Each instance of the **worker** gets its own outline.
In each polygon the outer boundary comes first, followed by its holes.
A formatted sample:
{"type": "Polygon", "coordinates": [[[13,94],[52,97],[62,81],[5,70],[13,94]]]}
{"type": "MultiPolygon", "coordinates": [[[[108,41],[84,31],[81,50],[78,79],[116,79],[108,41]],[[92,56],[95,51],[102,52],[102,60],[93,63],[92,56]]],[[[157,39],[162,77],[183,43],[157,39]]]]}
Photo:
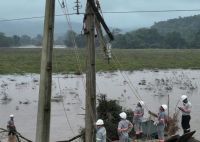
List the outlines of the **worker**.
{"type": "Polygon", "coordinates": [[[102,119],[98,119],[96,123],[97,128],[96,137],[96,142],[106,142],[106,130],[104,126],[104,121],[102,119]]]}
{"type": "Polygon", "coordinates": [[[165,113],[165,112],[167,109],[167,105],[164,104],[160,106],[158,115],[157,116],[157,121],[153,122],[155,123],[153,124],[157,126],[157,130],[159,142],[164,142],[164,129],[166,125],[167,121],[167,117],[165,113]]]}
{"type": "Polygon", "coordinates": [[[142,130],[142,121],[144,113],[144,107],[143,109],[144,102],[143,101],[139,101],[137,104],[137,105],[134,112],[133,120],[134,126],[136,133],[136,139],[139,139],[142,135],[143,131],[142,130]]]}
{"type": "Polygon", "coordinates": [[[10,116],[10,120],[9,120],[7,125],[8,133],[9,137],[11,135],[15,135],[16,133],[16,128],[14,122],[14,116],[12,113],[10,116]]]}
{"type": "Polygon", "coordinates": [[[117,128],[119,137],[119,142],[128,142],[129,140],[129,133],[132,129],[133,128],[133,124],[128,120],[125,118],[127,118],[127,114],[124,112],[120,113],[119,115],[121,119],[121,120],[118,124],[118,130],[117,128]]]}
{"type": "Polygon", "coordinates": [[[182,117],[181,124],[183,131],[184,134],[188,132],[190,132],[190,123],[191,115],[190,117],[191,109],[192,105],[191,104],[188,100],[188,97],[186,95],[182,95],[181,97],[182,103],[183,101],[183,105],[182,107],[178,107],[181,111],[182,113],[182,117]]]}

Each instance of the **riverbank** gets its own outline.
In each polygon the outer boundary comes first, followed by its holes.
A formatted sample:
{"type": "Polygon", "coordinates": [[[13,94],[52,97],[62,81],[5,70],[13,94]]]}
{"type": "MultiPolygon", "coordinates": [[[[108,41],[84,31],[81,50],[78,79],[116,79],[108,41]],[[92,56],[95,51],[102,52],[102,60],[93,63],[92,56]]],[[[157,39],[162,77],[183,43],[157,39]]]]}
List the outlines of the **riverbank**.
{"type": "MultiPolygon", "coordinates": [[[[103,50],[97,49],[96,60],[96,67],[97,71],[115,71],[119,69],[129,71],[147,69],[200,69],[200,50],[196,49],[180,49],[182,50],[176,49],[113,49],[112,51],[113,57],[109,65],[104,58],[103,50]]],[[[0,48],[0,74],[11,74],[18,73],[16,74],[31,73],[40,73],[41,48],[0,48]]],[[[78,49],[76,50],[67,48],[65,49],[54,49],[53,56],[53,73],[69,73],[73,72],[76,73],[85,72],[85,60],[86,54],[85,49],[78,49]]]]}

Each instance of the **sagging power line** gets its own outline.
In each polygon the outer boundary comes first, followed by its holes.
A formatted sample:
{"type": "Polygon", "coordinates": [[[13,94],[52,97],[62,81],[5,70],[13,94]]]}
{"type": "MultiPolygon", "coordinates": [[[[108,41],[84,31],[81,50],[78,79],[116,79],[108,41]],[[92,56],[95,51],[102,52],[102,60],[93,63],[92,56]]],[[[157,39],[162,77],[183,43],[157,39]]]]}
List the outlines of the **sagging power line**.
{"type": "MultiPolygon", "coordinates": [[[[172,10],[146,10],[130,11],[104,11],[101,13],[108,14],[124,14],[139,13],[163,13],[178,12],[200,12],[200,9],[176,9],[172,10]]],[[[14,18],[9,19],[1,18],[0,19],[1,19],[0,22],[16,21],[28,20],[35,19],[42,19],[45,17],[43,16],[36,16],[32,17],[28,17],[14,18]]],[[[66,16],[66,15],[67,14],[56,14],[55,17],[66,16]]],[[[77,13],[68,13],[67,15],[73,15],[77,15],[77,13]]],[[[80,15],[84,15],[86,13],[82,12],[79,12],[80,15]]]]}

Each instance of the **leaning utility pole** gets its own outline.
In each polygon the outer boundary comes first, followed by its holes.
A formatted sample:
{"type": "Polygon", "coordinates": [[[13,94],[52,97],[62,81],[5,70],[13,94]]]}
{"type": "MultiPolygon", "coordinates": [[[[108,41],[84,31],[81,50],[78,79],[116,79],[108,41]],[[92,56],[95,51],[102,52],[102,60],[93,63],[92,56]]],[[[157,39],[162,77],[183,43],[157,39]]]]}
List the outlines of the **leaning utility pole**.
{"type": "Polygon", "coordinates": [[[49,142],[50,125],[51,105],[51,96],[52,76],[52,57],[53,43],[54,23],[55,4],[55,0],[46,0],[45,17],[44,25],[43,40],[42,56],[41,61],[41,65],[40,82],[39,97],[38,108],[37,121],[36,142],[49,142]]]}
{"type": "Polygon", "coordinates": [[[95,33],[95,20],[94,13],[90,4],[88,0],[87,2],[86,9],[86,13],[85,17],[86,23],[86,33],[85,33],[87,37],[87,51],[86,70],[86,106],[85,125],[85,141],[88,142],[96,142],[95,124],[96,118],[96,79],[95,60],[95,45],[94,41],[95,33]]]}

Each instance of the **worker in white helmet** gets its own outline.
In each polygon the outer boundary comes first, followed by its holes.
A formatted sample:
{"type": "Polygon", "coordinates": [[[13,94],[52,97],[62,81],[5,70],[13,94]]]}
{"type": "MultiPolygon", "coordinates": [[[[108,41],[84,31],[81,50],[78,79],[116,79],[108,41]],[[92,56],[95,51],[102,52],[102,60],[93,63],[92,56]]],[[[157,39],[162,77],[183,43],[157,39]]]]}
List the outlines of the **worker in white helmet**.
{"type": "Polygon", "coordinates": [[[104,121],[102,119],[98,119],[96,123],[97,128],[96,137],[96,142],[106,142],[106,130],[104,126],[104,121]]]}
{"type": "Polygon", "coordinates": [[[121,120],[118,124],[118,130],[117,128],[119,137],[119,142],[128,142],[129,140],[129,133],[132,129],[133,127],[132,123],[128,120],[125,118],[127,118],[127,114],[124,112],[120,113],[119,115],[121,119],[121,120]]]}
{"type": "Polygon", "coordinates": [[[134,112],[133,120],[134,126],[136,133],[136,139],[139,139],[142,135],[143,131],[142,130],[142,121],[144,113],[144,107],[143,109],[144,103],[143,101],[139,101],[137,104],[137,105],[134,112]]]}
{"type": "Polygon", "coordinates": [[[158,136],[159,142],[164,142],[164,129],[166,125],[167,120],[167,116],[165,112],[167,109],[168,108],[167,105],[163,104],[162,104],[159,109],[158,117],[157,118],[157,122],[156,120],[155,124],[157,127],[158,136]]]}
{"type": "Polygon", "coordinates": [[[164,142],[164,129],[166,125],[167,121],[167,116],[165,112],[167,109],[167,105],[163,104],[164,105],[161,105],[159,109],[159,113],[158,114],[152,113],[154,112],[149,111],[149,114],[157,118],[157,119],[158,120],[154,121],[154,125],[158,126],[157,127],[157,130],[159,142],[164,142]]]}
{"type": "Polygon", "coordinates": [[[190,117],[191,109],[192,105],[191,104],[188,100],[188,97],[186,95],[182,95],[181,97],[182,103],[183,101],[183,106],[181,107],[177,107],[181,110],[182,114],[182,119],[181,124],[184,134],[188,132],[190,132],[190,123],[191,115],[190,117]]]}
{"type": "Polygon", "coordinates": [[[8,121],[7,128],[9,132],[8,133],[9,137],[11,135],[15,135],[16,133],[16,128],[14,122],[14,116],[12,113],[10,116],[10,120],[8,121]]]}

